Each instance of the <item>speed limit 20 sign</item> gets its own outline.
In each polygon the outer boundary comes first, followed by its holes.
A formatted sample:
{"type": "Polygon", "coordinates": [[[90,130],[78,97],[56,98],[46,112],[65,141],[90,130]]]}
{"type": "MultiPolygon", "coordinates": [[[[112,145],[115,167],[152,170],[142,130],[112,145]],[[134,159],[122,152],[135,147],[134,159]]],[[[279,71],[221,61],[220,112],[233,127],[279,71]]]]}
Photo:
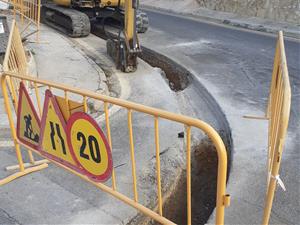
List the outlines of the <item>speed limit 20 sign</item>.
{"type": "Polygon", "coordinates": [[[81,112],[77,112],[72,114],[68,121],[67,126],[67,138],[70,149],[74,159],[79,166],[83,173],[92,179],[96,181],[102,182],[107,180],[110,176],[112,171],[112,160],[111,151],[108,143],[103,133],[98,125],[92,117],[85,113],[81,112]]]}
{"type": "Polygon", "coordinates": [[[100,127],[92,117],[86,113],[82,112],[77,112],[71,115],[67,122],[65,120],[57,102],[56,97],[48,89],[45,94],[45,99],[42,118],[41,121],[41,130],[38,150],[47,158],[54,160],[59,163],[78,172],[87,176],[94,181],[99,182],[104,182],[110,178],[112,171],[112,159],[111,150],[107,140],[100,127]]]}

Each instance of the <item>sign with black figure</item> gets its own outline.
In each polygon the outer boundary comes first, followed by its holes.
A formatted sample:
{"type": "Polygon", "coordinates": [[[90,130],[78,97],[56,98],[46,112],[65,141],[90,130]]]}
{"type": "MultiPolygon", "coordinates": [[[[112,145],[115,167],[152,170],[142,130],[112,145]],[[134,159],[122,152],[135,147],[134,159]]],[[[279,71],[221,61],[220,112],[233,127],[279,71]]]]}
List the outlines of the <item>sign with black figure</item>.
{"type": "Polygon", "coordinates": [[[35,109],[32,101],[23,82],[20,82],[19,93],[18,105],[17,112],[17,136],[20,141],[21,142],[33,148],[34,149],[38,150],[40,130],[40,119],[35,109]]]}

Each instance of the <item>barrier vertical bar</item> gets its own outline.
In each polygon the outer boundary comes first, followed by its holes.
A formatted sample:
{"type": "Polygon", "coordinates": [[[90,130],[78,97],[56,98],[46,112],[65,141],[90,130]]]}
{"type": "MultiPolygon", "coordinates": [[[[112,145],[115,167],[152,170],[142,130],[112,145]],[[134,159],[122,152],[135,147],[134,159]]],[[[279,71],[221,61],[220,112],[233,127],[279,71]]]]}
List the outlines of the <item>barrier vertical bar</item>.
{"type": "Polygon", "coordinates": [[[20,11],[21,17],[21,23],[23,26],[24,20],[24,0],[20,0],[21,4],[20,10],[21,12],[20,11]]]}
{"type": "Polygon", "coordinates": [[[186,142],[186,165],[187,189],[187,224],[190,225],[191,225],[191,128],[192,127],[188,126],[186,128],[187,137],[186,142]]]}
{"type": "Polygon", "coordinates": [[[37,0],[37,7],[36,5],[37,9],[37,41],[39,44],[40,36],[39,38],[40,34],[40,16],[41,4],[41,0],[37,0]]]}
{"type": "Polygon", "coordinates": [[[84,110],[84,112],[87,112],[88,111],[87,102],[86,96],[83,96],[84,110]]]}
{"type": "MultiPolygon", "coordinates": [[[[105,119],[106,123],[107,135],[108,140],[111,151],[112,151],[112,143],[111,134],[109,118],[108,105],[108,103],[106,102],[104,102],[105,119]]],[[[112,186],[113,190],[116,190],[116,184],[115,171],[113,167],[112,174],[112,186]]]]}
{"type": "Polygon", "coordinates": [[[156,161],[157,179],[157,187],[158,201],[158,205],[159,213],[161,216],[163,215],[162,210],[162,201],[161,184],[161,177],[160,160],[160,153],[159,136],[159,130],[158,117],[155,117],[155,121],[154,125],[155,129],[155,137],[156,155],[156,161]]]}
{"type": "Polygon", "coordinates": [[[19,166],[20,171],[23,172],[24,170],[23,160],[22,157],[21,153],[20,146],[17,140],[16,129],[15,129],[12,115],[8,97],[7,94],[7,88],[6,84],[5,79],[1,79],[1,85],[3,93],[4,102],[5,104],[5,108],[8,118],[11,131],[11,132],[15,146],[16,154],[19,166]]]}
{"type": "Polygon", "coordinates": [[[39,110],[39,114],[41,118],[42,116],[42,109],[40,101],[40,97],[37,85],[34,81],[34,86],[37,102],[38,108],[39,110]]]}
{"type": "Polygon", "coordinates": [[[12,99],[15,111],[16,109],[17,111],[17,99],[16,92],[13,82],[11,78],[9,78],[10,85],[12,89],[11,91],[12,95],[12,99]]]}
{"type": "Polygon", "coordinates": [[[136,180],[136,167],[135,163],[134,148],[133,138],[132,123],[132,113],[131,109],[128,109],[128,121],[129,137],[130,147],[130,151],[132,166],[133,185],[134,194],[134,198],[135,202],[138,202],[137,183],[136,180]]]}
{"type": "Polygon", "coordinates": [[[68,95],[66,90],[64,90],[65,103],[67,108],[67,118],[71,117],[70,116],[69,102],[68,95]]]}
{"type": "Polygon", "coordinates": [[[13,13],[15,19],[16,16],[16,0],[13,0],[13,13]]]}

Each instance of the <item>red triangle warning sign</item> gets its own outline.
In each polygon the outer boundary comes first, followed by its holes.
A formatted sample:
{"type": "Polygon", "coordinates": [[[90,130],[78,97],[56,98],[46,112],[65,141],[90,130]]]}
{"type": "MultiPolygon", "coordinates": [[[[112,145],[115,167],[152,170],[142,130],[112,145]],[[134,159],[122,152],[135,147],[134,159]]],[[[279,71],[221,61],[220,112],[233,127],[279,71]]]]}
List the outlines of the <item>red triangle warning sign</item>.
{"type": "Polygon", "coordinates": [[[76,169],[75,166],[77,165],[73,159],[69,149],[67,140],[66,131],[66,123],[57,103],[55,96],[52,94],[50,90],[46,90],[45,94],[45,98],[41,123],[41,135],[39,147],[39,151],[48,158],[52,159],[70,168],[76,169]]]}
{"type": "Polygon", "coordinates": [[[20,82],[19,95],[18,105],[17,112],[17,136],[20,141],[21,142],[33,148],[34,149],[38,150],[40,135],[40,119],[38,115],[37,114],[31,99],[23,82],[20,82]]]}

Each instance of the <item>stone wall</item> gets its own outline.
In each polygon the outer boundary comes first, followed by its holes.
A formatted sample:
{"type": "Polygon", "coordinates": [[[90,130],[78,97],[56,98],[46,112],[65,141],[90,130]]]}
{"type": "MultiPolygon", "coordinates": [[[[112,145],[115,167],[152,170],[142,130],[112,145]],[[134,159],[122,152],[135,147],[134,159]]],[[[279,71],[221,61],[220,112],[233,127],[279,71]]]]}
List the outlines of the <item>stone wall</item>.
{"type": "Polygon", "coordinates": [[[300,25],[300,0],[195,0],[199,3],[200,7],[206,8],[214,10],[227,12],[234,13],[241,15],[250,16],[254,16],[273,20],[283,22],[287,22],[295,24],[300,25]]]}

